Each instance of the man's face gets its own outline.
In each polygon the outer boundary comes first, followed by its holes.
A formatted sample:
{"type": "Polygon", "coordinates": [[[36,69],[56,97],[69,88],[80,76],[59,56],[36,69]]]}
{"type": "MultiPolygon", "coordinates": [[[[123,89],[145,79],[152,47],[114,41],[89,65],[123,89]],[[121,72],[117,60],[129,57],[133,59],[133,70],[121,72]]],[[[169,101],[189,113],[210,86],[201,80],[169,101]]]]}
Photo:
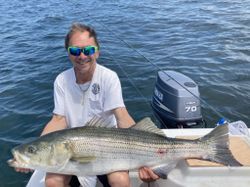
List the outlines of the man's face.
{"type": "MultiPolygon", "coordinates": [[[[87,56],[82,53],[78,56],[74,56],[69,53],[69,57],[74,67],[75,71],[77,71],[77,73],[84,74],[91,72],[96,63],[96,59],[97,59],[99,55],[99,51],[96,51],[93,55],[87,56]]],[[[72,46],[82,48],[89,46],[97,46],[95,42],[93,37],[89,37],[89,33],[86,31],[84,32],[77,32],[73,34],[69,42],[69,46],[72,46]]]]}

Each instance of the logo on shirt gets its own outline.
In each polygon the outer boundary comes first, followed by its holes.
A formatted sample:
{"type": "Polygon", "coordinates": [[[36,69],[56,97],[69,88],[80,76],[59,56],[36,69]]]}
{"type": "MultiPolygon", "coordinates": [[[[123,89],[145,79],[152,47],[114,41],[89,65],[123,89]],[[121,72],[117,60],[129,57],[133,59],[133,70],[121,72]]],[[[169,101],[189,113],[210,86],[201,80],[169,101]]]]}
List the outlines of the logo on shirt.
{"type": "Polygon", "coordinates": [[[92,86],[92,93],[96,95],[100,92],[100,85],[98,83],[94,83],[92,86]]]}

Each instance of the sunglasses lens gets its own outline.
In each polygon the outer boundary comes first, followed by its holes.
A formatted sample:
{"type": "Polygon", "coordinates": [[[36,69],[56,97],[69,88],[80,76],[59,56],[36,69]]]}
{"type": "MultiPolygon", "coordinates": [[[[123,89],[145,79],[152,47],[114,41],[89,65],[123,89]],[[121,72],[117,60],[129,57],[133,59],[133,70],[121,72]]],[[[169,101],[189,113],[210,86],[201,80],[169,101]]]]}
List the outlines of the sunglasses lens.
{"type": "Polygon", "coordinates": [[[70,47],[69,50],[70,54],[74,56],[79,56],[81,53],[81,49],[79,48],[74,47],[70,47]]]}
{"type": "Polygon", "coordinates": [[[95,47],[91,46],[87,46],[89,47],[85,47],[83,53],[85,54],[83,55],[89,56],[93,55],[95,52],[95,47]]]}
{"type": "Polygon", "coordinates": [[[81,52],[85,53],[84,54],[84,55],[89,56],[93,55],[96,51],[97,48],[93,46],[88,46],[86,47],[82,49],[83,48],[73,47],[69,47],[68,50],[71,55],[76,56],[80,56],[81,52]]]}

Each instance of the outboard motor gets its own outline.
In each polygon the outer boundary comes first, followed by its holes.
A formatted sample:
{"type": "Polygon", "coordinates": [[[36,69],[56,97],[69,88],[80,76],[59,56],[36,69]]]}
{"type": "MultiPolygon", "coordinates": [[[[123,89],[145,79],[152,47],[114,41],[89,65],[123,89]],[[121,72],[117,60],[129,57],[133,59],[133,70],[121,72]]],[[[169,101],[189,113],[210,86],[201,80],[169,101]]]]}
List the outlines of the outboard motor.
{"type": "Polygon", "coordinates": [[[152,103],[152,107],[154,112],[159,120],[161,124],[161,128],[186,128],[191,127],[197,125],[202,125],[203,121],[201,113],[201,109],[199,97],[199,93],[198,86],[193,80],[186,76],[180,73],[173,71],[159,71],[158,74],[153,96],[152,103]]]}

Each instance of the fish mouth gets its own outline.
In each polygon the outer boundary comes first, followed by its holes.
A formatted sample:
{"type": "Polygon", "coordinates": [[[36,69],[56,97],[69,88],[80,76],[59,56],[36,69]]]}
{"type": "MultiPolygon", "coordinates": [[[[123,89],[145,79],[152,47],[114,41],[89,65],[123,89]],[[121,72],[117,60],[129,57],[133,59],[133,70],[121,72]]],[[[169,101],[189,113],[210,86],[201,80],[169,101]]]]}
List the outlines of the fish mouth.
{"type": "Polygon", "coordinates": [[[14,149],[12,151],[13,159],[10,159],[6,162],[12,167],[27,168],[30,159],[26,156],[22,154],[18,151],[14,149]]]}

